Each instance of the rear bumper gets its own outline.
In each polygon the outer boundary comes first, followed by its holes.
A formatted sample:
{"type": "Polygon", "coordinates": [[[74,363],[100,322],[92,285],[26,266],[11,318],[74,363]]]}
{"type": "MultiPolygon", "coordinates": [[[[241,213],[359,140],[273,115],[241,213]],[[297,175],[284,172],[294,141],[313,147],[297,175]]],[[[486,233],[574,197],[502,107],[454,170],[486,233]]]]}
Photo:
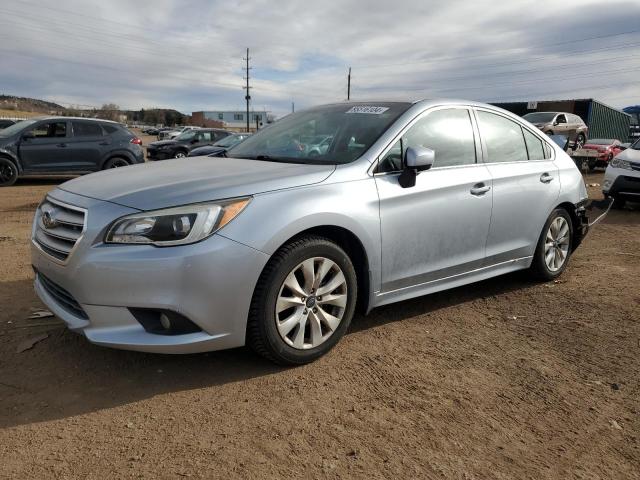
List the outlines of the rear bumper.
{"type": "Polygon", "coordinates": [[[577,224],[574,233],[574,243],[573,248],[574,250],[578,247],[589,232],[589,217],[587,211],[588,200],[585,199],[577,204],[575,208],[575,215],[577,220],[577,224]]]}

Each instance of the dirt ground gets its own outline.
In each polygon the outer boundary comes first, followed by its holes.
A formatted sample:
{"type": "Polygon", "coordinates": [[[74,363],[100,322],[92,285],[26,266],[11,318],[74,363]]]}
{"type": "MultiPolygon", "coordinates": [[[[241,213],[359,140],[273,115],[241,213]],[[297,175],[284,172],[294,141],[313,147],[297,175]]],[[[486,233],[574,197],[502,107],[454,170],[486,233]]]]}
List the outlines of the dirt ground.
{"type": "MultiPolygon", "coordinates": [[[[0,478],[285,478],[640,479],[640,207],[611,212],[604,222],[593,229],[558,283],[538,284],[516,274],[382,308],[354,320],[350,332],[329,355],[312,364],[297,368],[277,368],[245,349],[189,356],[166,356],[117,351],[91,345],[82,337],[66,330],[58,319],[27,319],[33,311],[42,308],[33,291],[28,245],[33,211],[43,195],[60,181],[28,180],[0,192],[0,478]],[[47,336],[26,351],[24,342],[43,335],[47,336]]],[[[603,174],[589,175],[587,183],[600,183],[603,174]]]]}

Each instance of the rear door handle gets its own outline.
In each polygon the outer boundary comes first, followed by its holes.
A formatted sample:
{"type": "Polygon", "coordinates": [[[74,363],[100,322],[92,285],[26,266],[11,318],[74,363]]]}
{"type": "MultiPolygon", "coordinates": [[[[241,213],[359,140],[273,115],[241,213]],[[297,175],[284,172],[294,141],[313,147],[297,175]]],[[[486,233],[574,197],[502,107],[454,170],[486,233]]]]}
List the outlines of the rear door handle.
{"type": "Polygon", "coordinates": [[[546,172],[541,175],[540,180],[543,183],[550,183],[554,178],[554,177],[546,172]]]}
{"type": "Polygon", "coordinates": [[[483,183],[478,183],[471,188],[470,193],[475,196],[481,196],[490,191],[491,187],[486,185],[483,183]]]}
{"type": "Polygon", "coordinates": [[[60,143],[55,146],[60,147],[64,148],[67,147],[67,144],[65,143],[60,143]]]}

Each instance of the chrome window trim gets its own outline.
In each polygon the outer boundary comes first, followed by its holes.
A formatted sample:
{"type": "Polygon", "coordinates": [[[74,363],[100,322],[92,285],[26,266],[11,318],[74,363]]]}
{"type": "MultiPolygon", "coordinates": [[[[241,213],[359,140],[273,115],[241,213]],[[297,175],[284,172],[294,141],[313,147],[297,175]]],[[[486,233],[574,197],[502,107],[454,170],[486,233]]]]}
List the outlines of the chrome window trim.
{"type": "Polygon", "coordinates": [[[71,205],[61,201],[54,199],[47,195],[43,201],[38,206],[36,212],[36,217],[33,223],[31,242],[40,252],[50,260],[60,265],[65,266],[84,237],[87,228],[88,210],[84,208],[71,205]],[[65,260],[61,260],[51,255],[43,249],[35,239],[35,233],[38,226],[39,217],[41,206],[45,201],[65,208],[83,213],[84,220],[83,221],[83,227],[77,240],[72,248],[69,252],[65,260]]]}

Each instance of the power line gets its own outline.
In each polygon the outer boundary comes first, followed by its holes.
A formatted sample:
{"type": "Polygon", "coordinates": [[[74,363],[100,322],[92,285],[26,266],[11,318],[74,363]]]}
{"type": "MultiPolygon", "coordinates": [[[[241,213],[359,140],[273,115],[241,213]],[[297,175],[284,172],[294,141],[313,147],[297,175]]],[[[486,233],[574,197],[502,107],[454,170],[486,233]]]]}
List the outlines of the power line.
{"type": "Polygon", "coordinates": [[[506,52],[520,50],[524,48],[531,50],[540,48],[544,48],[562,45],[582,42],[590,40],[606,38],[632,34],[640,32],[640,29],[617,33],[584,38],[550,44],[542,44],[516,48],[493,50],[493,53],[484,54],[461,56],[440,57],[440,58],[429,60],[421,60],[408,62],[381,64],[356,65],[356,68],[375,68],[391,66],[399,66],[428,63],[436,63],[444,61],[450,61],[470,59],[474,59],[493,56],[506,52]]]}

